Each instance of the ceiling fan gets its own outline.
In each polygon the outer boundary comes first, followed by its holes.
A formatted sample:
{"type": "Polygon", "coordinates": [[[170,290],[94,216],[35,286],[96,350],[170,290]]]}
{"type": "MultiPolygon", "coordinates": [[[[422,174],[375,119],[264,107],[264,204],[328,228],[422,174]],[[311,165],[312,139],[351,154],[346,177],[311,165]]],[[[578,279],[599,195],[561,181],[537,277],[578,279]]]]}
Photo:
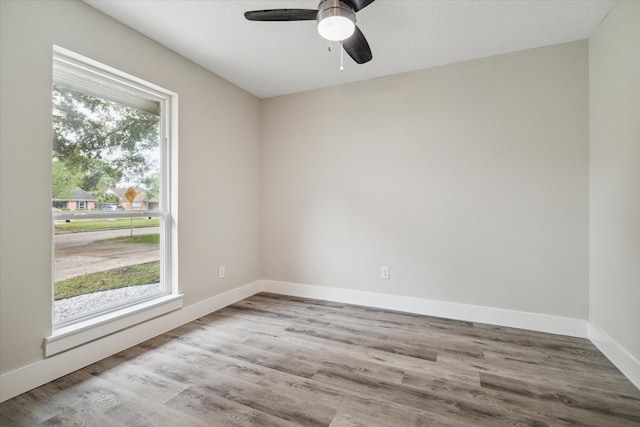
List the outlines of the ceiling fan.
{"type": "Polygon", "coordinates": [[[364,64],[372,59],[371,49],[365,37],[356,24],[356,13],[370,4],[375,0],[322,0],[319,4],[318,9],[280,9],[249,11],[244,14],[246,19],[252,21],[317,21],[318,31],[323,38],[332,41],[339,41],[343,48],[354,61],[359,64],[364,64]]]}

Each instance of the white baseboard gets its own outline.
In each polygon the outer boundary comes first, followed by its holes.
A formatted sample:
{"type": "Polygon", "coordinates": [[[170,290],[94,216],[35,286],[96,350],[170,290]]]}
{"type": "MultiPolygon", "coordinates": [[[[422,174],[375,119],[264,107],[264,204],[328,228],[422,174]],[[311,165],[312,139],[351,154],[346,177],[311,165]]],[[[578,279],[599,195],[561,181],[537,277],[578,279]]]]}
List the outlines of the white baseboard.
{"type": "Polygon", "coordinates": [[[610,337],[595,326],[589,322],[588,332],[590,340],[627,378],[640,390],[640,361],[635,358],[610,337]]]}
{"type": "Polygon", "coordinates": [[[613,340],[585,320],[487,307],[337,288],[266,280],[260,280],[229,291],[125,330],[4,374],[0,375],[0,402],[4,401],[161,334],[262,291],[373,307],[460,320],[491,324],[589,339],[640,389],[640,363],[613,340]]]}
{"type": "Polygon", "coordinates": [[[588,334],[586,320],[488,307],[393,295],[311,285],[275,281],[263,280],[261,286],[263,291],[301,297],[312,298],[400,311],[466,321],[477,322],[576,337],[587,338],[588,334]]]}
{"type": "Polygon", "coordinates": [[[4,374],[0,375],[0,402],[4,401],[75,371],[180,326],[246,298],[260,291],[261,287],[261,280],[231,290],[210,298],[113,334],[9,372],[4,374]]]}

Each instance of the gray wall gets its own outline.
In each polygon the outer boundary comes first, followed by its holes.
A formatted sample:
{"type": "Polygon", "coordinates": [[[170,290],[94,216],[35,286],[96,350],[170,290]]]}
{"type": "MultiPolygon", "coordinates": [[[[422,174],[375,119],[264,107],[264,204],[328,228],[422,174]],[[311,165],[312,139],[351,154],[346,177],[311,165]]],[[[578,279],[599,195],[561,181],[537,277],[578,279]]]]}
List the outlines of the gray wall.
{"type": "Polygon", "coordinates": [[[52,45],[56,44],[171,90],[179,94],[179,284],[185,295],[185,306],[260,279],[259,162],[260,100],[79,1],[1,1],[0,52],[1,121],[0,126],[0,234],[0,373],[4,373],[42,359],[42,339],[51,333],[51,260],[52,250],[50,197],[51,185],[51,111],[52,45]],[[219,263],[228,266],[225,280],[212,279],[219,263]]]}
{"type": "Polygon", "coordinates": [[[640,361],[640,2],[624,2],[619,2],[591,38],[589,46],[590,64],[590,322],[608,335],[640,361]]]}
{"type": "Polygon", "coordinates": [[[586,40],[483,59],[354,84],[269,99],[262,104],[262,139],[263,277],[268,279],[416,297],[585,319],[588,315],[588,61],[586,40]],[[391,265],[391,280],[379,279],[380,265],[391,265]]]}

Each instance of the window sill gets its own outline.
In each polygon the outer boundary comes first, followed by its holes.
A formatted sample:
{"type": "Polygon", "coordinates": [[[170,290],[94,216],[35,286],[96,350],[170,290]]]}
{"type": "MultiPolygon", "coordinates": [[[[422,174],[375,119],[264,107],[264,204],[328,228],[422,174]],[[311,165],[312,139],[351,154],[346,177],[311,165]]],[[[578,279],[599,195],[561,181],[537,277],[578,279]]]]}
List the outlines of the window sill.
{"type": "Polygon", "coordinates": [[[183,307],[183,295],[168,295],[116,311],[94,318],[54,330],[51,336],[45,338],[44,347],[44,356],[48,357],[119,331],[183,307]]]}

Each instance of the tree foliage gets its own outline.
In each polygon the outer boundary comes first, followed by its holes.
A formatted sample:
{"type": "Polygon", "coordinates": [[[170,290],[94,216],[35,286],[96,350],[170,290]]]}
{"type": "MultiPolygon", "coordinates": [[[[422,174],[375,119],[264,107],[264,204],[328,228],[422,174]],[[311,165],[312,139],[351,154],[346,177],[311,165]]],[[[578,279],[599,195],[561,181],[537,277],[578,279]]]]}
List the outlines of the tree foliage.
{"type": "Polygon", "coordinates": [[[160,194],[160,176],[158,171],[156,170],[145,179],[144,184],[146,190],[147,200],[150,200],[154,198],[158,198],[160,194]]]}
{"type": "MultiPolygon", "coordinates": [[[[69,175],[81,175],[81,180],[76,185],[96,195],[122,181],[139,184],[144,182],[155,165],[150,154],[158,148],[159,116],[151,113],[92,96],[60,86],[54,85],[53,96],[54,115],[53,120],[53,154],[54,164],[58,161],[58,168],[66,168],[69,175]]],[[[65,177],[59,170],[58,176],[54,175],[54,187],[63,185],[55,180],[65,177]]]]}
{"type": "Polygon", "coordinates": [[[101,193],[96,195],[97,201],[100,203],[109,203],[114,205],[118,205],[120,202],[120,200],[118,196],[112,193],[107,193],[103,192],[101,193]]]}
{"type": "Polygon", "coordinates": [[[82,179],[82,175],[65,166],[64,162],[60,160],[54,160],[52,164],[52,199],[61,200],[67,200],[73,197],[77,189],[81,185],[82,179]]]}
{"type": "Polygon", "coordinates": [[[91,159],[89,162],[89,167],[84,175],[80,186],[84,189],[88,189],[93,195],[99,198],[108,189],[115,186],[122,179],[122,173],[114,168],[105,161],[98,159],[91,159]]]}

